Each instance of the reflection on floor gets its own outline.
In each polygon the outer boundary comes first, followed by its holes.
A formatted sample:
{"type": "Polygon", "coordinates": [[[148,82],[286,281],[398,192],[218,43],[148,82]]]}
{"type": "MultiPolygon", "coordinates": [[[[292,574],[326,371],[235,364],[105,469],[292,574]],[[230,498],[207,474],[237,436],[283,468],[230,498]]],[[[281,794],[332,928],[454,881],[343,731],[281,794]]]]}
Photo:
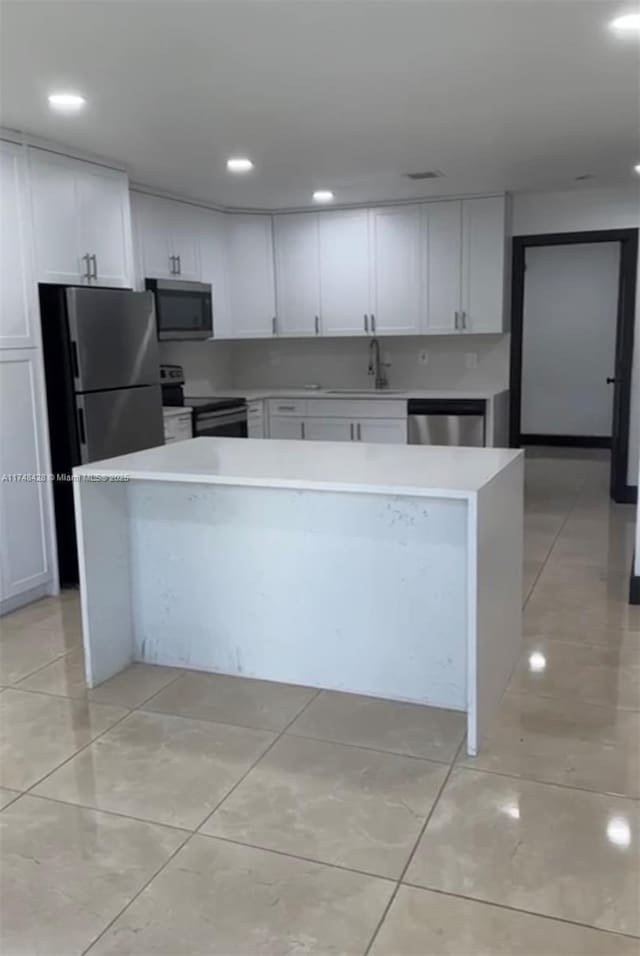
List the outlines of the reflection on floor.
{"type": "Polygon", "coordinates": [[[84,686],[77,595],[47,599],[3,619],[0,652],[2,763],[2,953],[65,956],[79,953],[184,956],[283,954],[370,954],[374,956],[638,954],[640,929],[638,894],[640,765],[640,609],[626,604],[635,511],[607,501],[608,463],[602,454],[565,455],[539,451],[528,456],[526,474],[525,649],[489,740],[476,760],[463,754],[464,721],[460,714],[281,685],[138,665],[88,693],[84,686]]]}

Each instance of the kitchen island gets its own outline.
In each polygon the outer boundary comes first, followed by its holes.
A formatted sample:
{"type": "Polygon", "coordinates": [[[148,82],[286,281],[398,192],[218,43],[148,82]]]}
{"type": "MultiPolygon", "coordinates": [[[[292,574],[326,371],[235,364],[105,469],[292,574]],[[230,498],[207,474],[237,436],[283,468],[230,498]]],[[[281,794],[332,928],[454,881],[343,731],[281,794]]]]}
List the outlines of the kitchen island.
{"type": "Polygon", "coordinates": [[[313,686],[466,711],[468,718],[467,752],[475,754],[519,655],[521,639],[523,488],[523,455],[513,450],[197,438],[73,469],[87,681],[91,687],[114,675],[134,660],[313,686]]]}

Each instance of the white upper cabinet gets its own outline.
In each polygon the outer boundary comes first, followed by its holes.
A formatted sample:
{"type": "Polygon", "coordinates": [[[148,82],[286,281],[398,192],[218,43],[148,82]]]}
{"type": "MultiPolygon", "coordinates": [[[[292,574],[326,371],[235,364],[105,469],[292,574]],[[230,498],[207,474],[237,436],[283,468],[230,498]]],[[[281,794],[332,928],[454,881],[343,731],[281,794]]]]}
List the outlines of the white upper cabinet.
{"type": "Polygon", "coordinates": [[[274,220],[276,279],[277,330],[279,335],[302,336],[313,336],[321,334],[320,303],[319,238],[318,214],[304,213],[276,216],[274,220]]]}
{"type": "Polygon", "coordinates": [[[330,336],[367,334],[370,330],[371,298],[371,260],[369,214],[368,209],[318,213],[319,230],[321,322],[324,335],[330,336]]]}
{"type": "Polygon", "coordinates": [[[80,248],[88,251],[93,257],[91,264],[94,284],[105,286],[128,286],[132,284],[132,255],[129,194],[126,176],[118,171],[86,165],[76,182],[79,217],[80,248]]]}
{"type": "Polygon", "coordinates": [[[424,232],[426,240],[426,331],[433,333],[450,333],[456,331],[460,325],[461,297],[462,227],[461,203],[457,201],[445,201],[424,204],[424,232]]]}
{"type": "Polygon", "coordinates": [[[23,148],[11,143],[0,142],[0,348],[22,348],[36,345],[35,326],[36,309],[35,304],[35,282],[32,269],[31,248],[31,232],[28,211],[28,199],[26,169],[26,155],[23,148]]]}
{"type": "Polygon", "coordinates": [[[41,282],[119,286],[130,286],[132,281],[132,253],[128,182],[126,173],[33,148],[30,152],[30,171],[37,277],[41,282]]]}
{"type": "Polygon", "coordinates": [[[370,331],[374,334],[415,334],[422,330],[424,309],[424,266],[422,214],[420,205],[392,206],[372,210],[374,293],[374,306],[370,321],[370,331]]]}
{"type": "Polygon", "coordinates": [[[216,338],[234,338],[229,299],[227,254],[227,216],[222,213],[201,209],[200,214],[199,250],[201,269],[201,280],[212,285],[213,335],[216,338]]]}
{"type": "Polygon", "coordinates": [[[198,207],[176,201],[134,192],[133,201],[137,235],[139,268],[142,282],[147,278],[179,278],[198,281],[201,277],[201,270],[199,240],[201,211],[198,207]]]}
{"type": "Polygon", "coordinates": [[[462,331],[473,333],[504,332],[504,316],[506,220],[506,203],[504,197],[484,197],[462,200],[462,227],[463,241],[462,264],[462,331]]]}
{"type": "Polygon", "coordinates": [[[270,337],[276,333],[276,320],[272,221],[270,216],[239,214],[229,216],[227,233],[228,245],[228,261],[229,293],[233,330],[235,338],[257,338],[270,337]]]}
{"type": "MultiPolygon", "coordinates": [[[[50,486],[45,481],[5,481],[0,483],[0,536],[4,544],[0,552],[0,604],[49,582],[51,578],[49,559],[48,523],[50,486]]],[[[47,472],[43,423],[45,419],[44,389],[39,350],[32,349],[9,349],[0,351],[0,472],[7,474],[42,474],[47,472]]]]}

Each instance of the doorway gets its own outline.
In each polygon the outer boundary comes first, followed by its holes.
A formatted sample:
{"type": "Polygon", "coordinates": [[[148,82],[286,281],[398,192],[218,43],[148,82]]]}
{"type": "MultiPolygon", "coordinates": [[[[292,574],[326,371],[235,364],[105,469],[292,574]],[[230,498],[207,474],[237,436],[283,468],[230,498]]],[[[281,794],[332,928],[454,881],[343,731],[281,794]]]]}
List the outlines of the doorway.
{"type": "Polygon", "coordinates": [[[628,484],[627,476],[635,306],[638,229],[515,237],[513,243],[510,446],[544,445],[611,448],[610,494],[616,502],[634,501],[637,490],[628,484]]]}

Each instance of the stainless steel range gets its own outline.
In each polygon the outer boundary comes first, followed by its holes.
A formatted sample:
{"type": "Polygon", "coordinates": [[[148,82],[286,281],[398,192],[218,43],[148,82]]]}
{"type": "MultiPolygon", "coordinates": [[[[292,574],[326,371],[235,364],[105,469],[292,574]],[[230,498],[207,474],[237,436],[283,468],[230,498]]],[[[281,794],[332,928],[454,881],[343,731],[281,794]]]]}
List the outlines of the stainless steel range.
{"type": "Polygon", "coordinates": [[[248,437],[248,420],[246,399],[239,397],[211,396],[190,396],[185,400],[184,391],[185,380],[183,368],[178,365],[162,365],[161,372],[163,406],[182,406],[186,404],[193,408],[193,437],[207,436],[220,437],[248,437]]]}

